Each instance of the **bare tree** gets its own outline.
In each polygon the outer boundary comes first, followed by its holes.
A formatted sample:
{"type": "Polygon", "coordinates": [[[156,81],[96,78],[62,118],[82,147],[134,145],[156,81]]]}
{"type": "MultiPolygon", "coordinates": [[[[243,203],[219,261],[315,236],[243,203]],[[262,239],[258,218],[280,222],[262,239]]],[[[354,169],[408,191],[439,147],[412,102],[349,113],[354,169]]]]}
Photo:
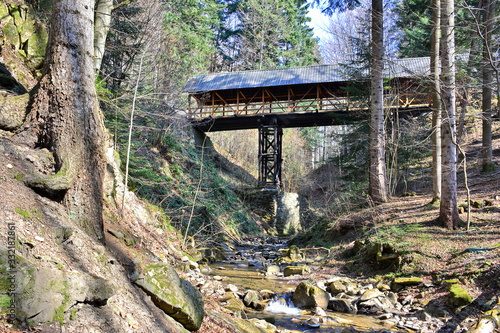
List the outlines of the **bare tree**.
{"type": "Polygon", "coordinates": [[[457,155],[455,132],[455,114],[456,108],[455,104],[456,100],[455,93],[455,50],[454,17],[454,0],[442,0],[441,5],[442,10],[441,15],[441,19],[442,35],[441,39],[442,87],[443,110],[442,129],[442,195],[440,205],[440,213],[439,218],[442,225],[449,229],[457,229],[459,221],[457,202],[457,177],[456,173],[457,155]]]}
{"type": "Polygon", "coordinates": [[[369,192],[371,197],[374,202],[387,202],[386,168],[385,163],[385,138],[383,96],[383,70],[384,66],[383,61],[384,52],[383,35],[383,0],[372,0],[372,41],[371,45],[372,51],[371,84],[371,104],[370,108],[371,112],[370,127],[370,159],[369,192]]]}
{"type": "Polygon", "coordinates": [[[440,33],[441,32],[440,25],[441,5],[439,0],[433,0],[432,9],[432,18],[433,28],[431,38],[431,53],[430,62],[431,66],[432,94],[432,135],[433,177],[433,203],[441,198],[441,124],[441,113],[440,78],[440,63],[439,59],[440,33]]]}

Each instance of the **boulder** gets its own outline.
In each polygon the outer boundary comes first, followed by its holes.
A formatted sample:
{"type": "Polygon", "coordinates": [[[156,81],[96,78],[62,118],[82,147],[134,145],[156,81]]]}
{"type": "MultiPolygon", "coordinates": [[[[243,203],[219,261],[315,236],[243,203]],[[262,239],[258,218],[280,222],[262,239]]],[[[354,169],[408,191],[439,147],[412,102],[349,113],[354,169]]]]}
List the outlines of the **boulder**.
{"type": "Polygon", "coordinates": [[[244,302],[245,306],[250,306],[252,302],[258,302],[263,299],[262,298],[259,293],[258,291],[252,290],[248,290],[245,294],[243,300],[243,304],[244,302]]]}
{"type": "Polygon", "coordinates": [[[143,275],[134,282],[152,297],[153,302],[167,314],[172,317],[180,323],[187,329],[191,331],[195,331],[199,329],[202,323],[204,315],[204,305],[201,293],[188,282],[180,278],[174,269],[162,263],[148,265],[144,270],[143,275]]]}
{"type": "Polygon", "coordinates": [[[292,300],[295,306],[301,308],[314,308],[319,307],[323,309],[327,308],[330,297],[329,293],[319,288],[305,282],[301,282],[297,287],[292,296],[292,300]]]}
{"type": "Polygon", "coordinates": [[[456,284],[452,284],[449,288],[450,293],[447,299],[448,305],[449,305],[454,308],[458,308],[467,305],[472,302],[472,299],[465,289],[463,289],[460,285],[456,284]]]}
{"type": "Polygon", "coordinates": [[[228,313],[232,314],[239,318],[241,318],[241,314],[245,307],[243,303],[240,299],[232,297],[231,297],[227,302],[225,306],[224,307],[228,313]]]}
{"type": "Polygon", "coordinates": [[[360,298],[360,300],[361,302],[369,300],[373,298],[376,298],[384,295],[380,290],[376,289],[370,289],[366,291],[365,291],[360,298]]]}
{"type": "Polygon", "coordinates": [[[270,265],[269,267],[268,265],[266,272],[267,270],[267,274],[276,274],[280,272],[280,267],[277,265],[270,265]]]}
{"type": "Polygon", "coordinates": [[[305,273],[309,272],[309,268],[306,266],[289,266],[285,267],[283,272],[285,277],[293,275],[301,275],[305,273]]]}
{"type": "Polygon", "coordinates": [[[333,294],[345,293],[351,295],[356,295],[359,290],[356,284],[347,279],[338,278],[336,279],[327,281],[325,284],[327,287],[327,291],[331,292],[333,294]]]}
{"type": "Polygon", "coordinates": [[[263,299],[265,300],[270,299],[274,299],[272,298],[276,297],[276,293],[273,291],[264,289],[259,292],[262,298],[263,299]]]}
{"type": "Polygon", "coordinates": [[[351,301],[353,300],[345,299],[340,299],[336,298],[334,299],[330,299],[328,303],[328,309],[330,309],[333,311],[344,313],[349,313],[354,314],[358,311],[357,310],[356,304],[351,301]]]}
{"type": "Polygon", "coordinates": [[[110,281],[87,273],[69,272],[60,269],[43,267],[38,269],[22,256],[15,255],[16,264],[14,273],[10,271],[7,248],[0,247],[0,290],[0,294],[5,295],[9,301],[16,305],[16,318],[20,320],[30,320],[36,323],[51,322],[58,321],[62,324],[65,312],[76,303],[91,302],[104,305],[110,297],[115,294],[116,288],[110,281]],[[15,296],[8,292],[11,290],[10,277],[15,281],[15,296]]]}

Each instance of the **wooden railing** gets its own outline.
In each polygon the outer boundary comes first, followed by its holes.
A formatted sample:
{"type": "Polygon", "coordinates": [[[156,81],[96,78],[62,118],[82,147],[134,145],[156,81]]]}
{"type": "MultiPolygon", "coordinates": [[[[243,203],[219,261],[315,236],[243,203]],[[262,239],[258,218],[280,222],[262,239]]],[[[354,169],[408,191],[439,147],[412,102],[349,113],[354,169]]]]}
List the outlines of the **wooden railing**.
{"type": "MultiPolygon", "coordinates": [[[[263,94],[265,97],[247,99],[239,98],[223,98],[215,92],[208,100],[204,101],[197,100],[197,106],[190,106],[188,110],[188,116],[193,119],[197,119],[239,116],[248,116],[278,113],[301,113],[320,112],[369,110],[369,102],[356,100],[347,96],[336,96],[332,94],[326,97],[315,97],[305,96],[299,99],[281,99],[285,96],[274,96],[271,94],[263,94]]],[[[431,102],[430,93],[420,93],[387,94],[384,95],[384,104],[386,108],[409,108],[418,108],[430,106],[431,102]]]]}

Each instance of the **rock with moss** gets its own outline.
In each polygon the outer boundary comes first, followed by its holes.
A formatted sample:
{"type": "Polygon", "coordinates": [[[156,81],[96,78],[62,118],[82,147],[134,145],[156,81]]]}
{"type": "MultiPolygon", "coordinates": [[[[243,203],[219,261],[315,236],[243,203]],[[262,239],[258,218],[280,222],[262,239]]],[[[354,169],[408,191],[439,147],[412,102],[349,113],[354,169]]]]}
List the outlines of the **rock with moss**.
{"type": "Polygon", "coordinates": [[[291,276],[294,275],[302,275],[306,273],[310,272],[310,268],[304,265],[299,265],[301,266],[288,266],[284,268],[283,273],[285,277],[291,276]]]}
{"type": "Polygon", "coordinates": [[[204,315],[204,305],[201,293],[188,282],[180,278],[174,269],[162,263],[147,265],[143,271],[143,275],[134,282],[152,297],[153,302],[167,314],[172,317],[180,323],[187,329],[191,331],[195,331],[199,329],[202,323],[204,315]]]}
{"type": "MultiPolygon", "coordinates": [[[[115,294],[116,288],[110,281],[90,274],[74,272],[67,272],[60,269],[43,267],[38,269],[26,259],[20,256],[15,255],[15,272],[10,273],[8,269],[9,252],[6,248],[0,247],[0,271],[5,272],[15,280],[16,285],[14,302],[16,310],[16,318],[23,320],[29,319],[35,323],[43,323],[58,322],[62,323],[65,312],[77,303],[90,302],[100,304],[105,304],[109,298],[115,294]]],[[[2,283],[0,293],[12,297],[8,292],[9,284],[2,283]]]]}
{"type": "Polygon", "coordinates": [[[327,292],[317,287],[312,285],[305,282],[301,282],[297,287],[292,296],[292,300],[295,306],[301,308],[314,308],[319,307],[323,309],[327,309],[330,298],[330,294],[327,292]]]}
{"type": "Polygon", "coordinates": [[[346,278],[335,278],[328,280],[325,284],[327,287],[327,291],[331,292],[333,294],[345,293],[349,295],[354,295],[358,293],[359,289],[355,283],[354,283],[350,280],[346,278]]]}
{"type": "Polygon", "coordinates": [[[459,308],[467,305],[471,303],[472,301],[472,297],[468,294],[466,290],[462,288],[459,284],[450,284],[449,289],[450,293],[447,299],[447,304],[454,308],[459,308]]]}
{"type": "Polygon", "coordinates": [[[224,327],[227,327],[229,332],[248,333],[272,333],[276,332],[276,327],[273,325],[268,325],[259,320],[254,320],[255,322],[259,322],[258,324],[251,321],[235,317],[228,314],[223,313],[209,309],[207,312],[211,317],[216,319],[216,320],[224,325],[224,327]]]}
{"type": "Polygon", "coordinates": [[[416,277],[399,277],[394,279],[393,283],[406,286],[417,285],[421,284],[423,282],[422,278],[416,277]]]}
{"type": "Polygon", "coordinates": [[[252,306],[250,305],[254,302],[258,302],[262,300],[262,298],[258,291],[252,290],[248,290],[245,294],[243,300],[243,304],[244,302],[245,306],[252,306]]]}

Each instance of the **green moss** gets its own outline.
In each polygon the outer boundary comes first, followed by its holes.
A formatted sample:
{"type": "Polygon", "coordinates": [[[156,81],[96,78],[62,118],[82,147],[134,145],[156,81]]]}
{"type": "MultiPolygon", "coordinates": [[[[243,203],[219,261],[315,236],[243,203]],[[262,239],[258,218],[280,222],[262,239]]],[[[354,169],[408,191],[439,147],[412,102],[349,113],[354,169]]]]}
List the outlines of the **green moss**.
{"type": "Polygon", "coordinates": [[[76,309],[72,309],[70,315],[70,320],[74,320],[76,317],[76,312],[79,310],[75,308],[76,309]]]}
{"type": "Polygon", "coordinates": [[[59,322],[61,326],[64,324],[64,316],[65,310],[70,302],[70,296],[67,291],[69,287],[67,280],[63,280],[62,283],[64,287],[61,291],[62,294],[64,298],[62,303],[55,311],[55,313],[53,317],[53,321],[58,322],[59,322]]]}
{"type": "Polygon", "coordinates": [[[461,287],[457,284],[452,284],[450,287],[450,294],[448,300],[449,305],[450,305],[455,308],[458,308],[467,305],[472,302],[472,297],[468,294],[466,290],[461,287]]]}
{"type": "Polygon", "coordinates": [[[394,279],[394,283],[402,285],[417,285],[423,282],[422,278],[416,277],[402,278],[404,277],[399,277],[394,279]]]}
{"type": "Polygon", "coordinates": [[[16,213],[17,213],[23,217],[23,218],[27,220],[32,218],[32,214],[29,212],[25,210],[23,210],[19,208],[15,208],[16,213]]]}

